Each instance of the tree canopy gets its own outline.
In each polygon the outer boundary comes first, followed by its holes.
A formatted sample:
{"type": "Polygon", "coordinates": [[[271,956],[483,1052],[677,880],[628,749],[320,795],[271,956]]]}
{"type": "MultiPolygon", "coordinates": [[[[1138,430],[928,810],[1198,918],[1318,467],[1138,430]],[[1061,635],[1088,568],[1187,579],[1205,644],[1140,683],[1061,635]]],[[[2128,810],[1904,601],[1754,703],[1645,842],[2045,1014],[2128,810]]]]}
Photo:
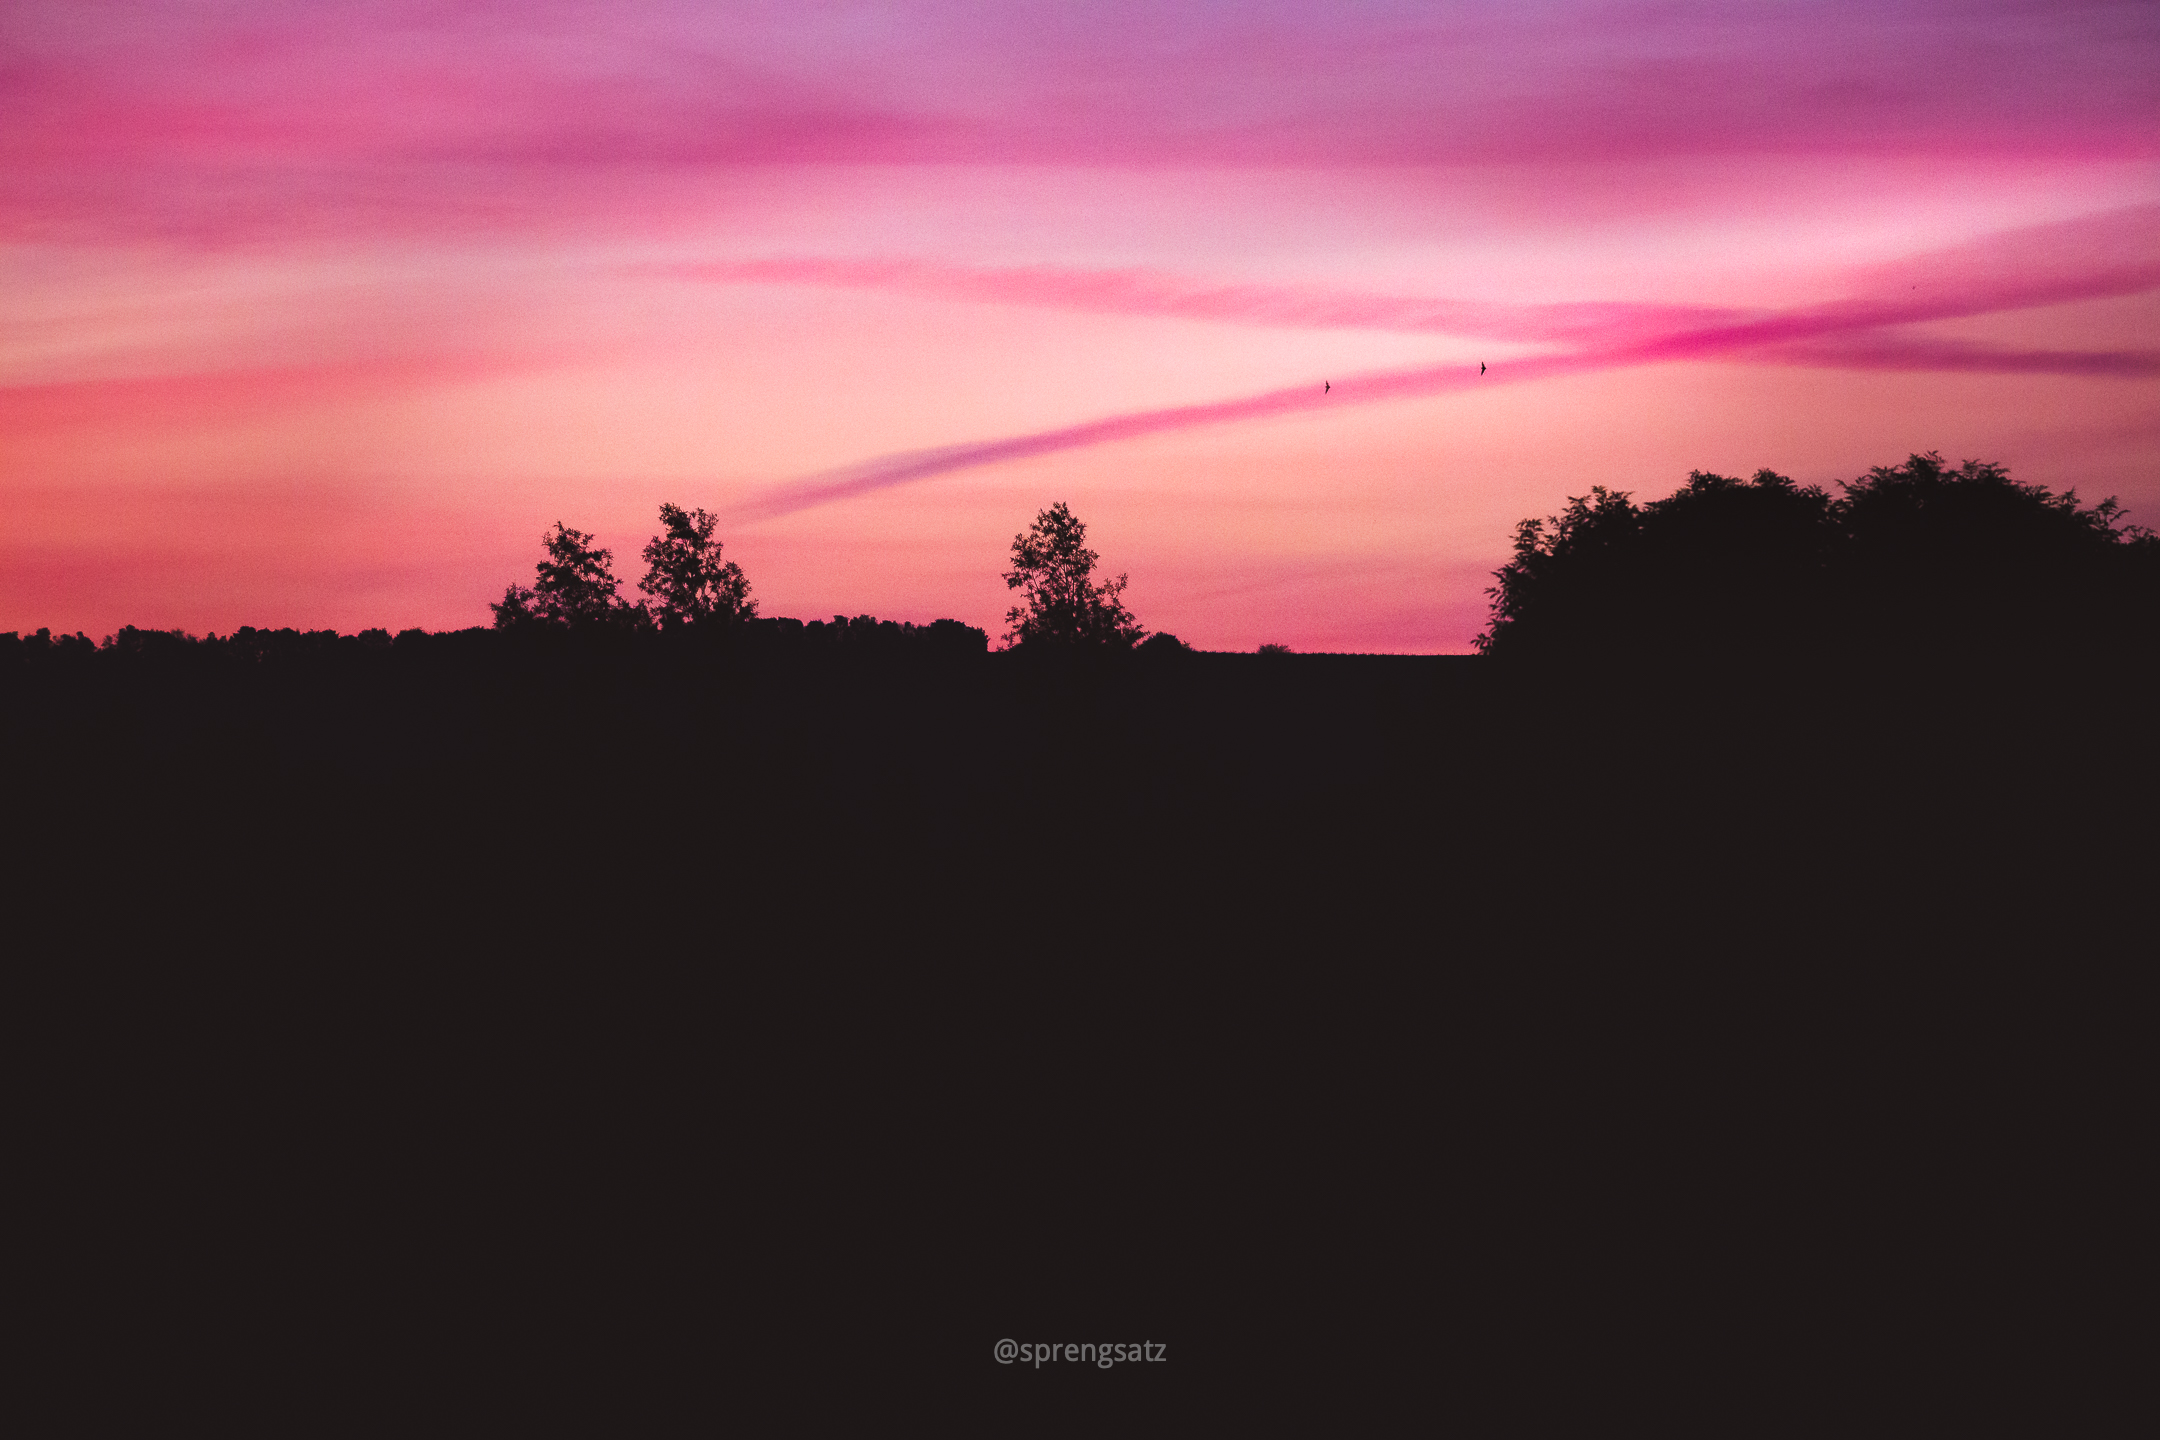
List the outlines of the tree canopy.
{"type": "Polygon", "coordinates": [[[664,626],[738,621],[753,618],[757,612],[746,578],[737,563],[722,560],[722,543],[713,537],[718,519],[703,509],[689,511],[665,502],[659,507],[663,533],[653,538],[641,552],[649,568],[638,588],[652,598],[646,606],[653,619],[664,626]]]}
{"type": "Polygon", "coordinates": [[[538,563],[533,586],[509,585],[502,602],[491,605],[497,629],[538,625],[561,628],[679,626],[715,622],[734,623],[756,617],[757,610],[740,566],[722,558],[722,543],[713,537],[718,519],[708,512],[663,503],[659,510],[662,529],[642,550],[649,569],[637,587],[651,598],[637,605],[623,601],[612,567],[612,551],[594,545],[594,535],[556,523],[553,533],[543,536],[544,558],[538,563]]]}
{"type": "Polygon", "coordinates": [[[594,535],[570,528],[558,520],[552,533],[542,537],[545,556],[536,566],[536,582],[531,588],[513,584],[506,589],[503,601],[492,605],[497,629],[510,629],[533,623],[575,627],[634,621],[641,614],[620,599],[620,583],[612,571],[612,551],[594,545],[594,535]]]}
{"type": "Polygon", "coordinates": [[[1638,506],[1627,493],[1596,486],[1557,515],[1519,523],[1512,559],[1496,573],[1489,630],[1477,640],[1486,654],[1629,654],[1910,644],[2031,646],[2160,634],[2160,550],[2149,531],[2127,525],[2115,499],[2084,508],[2075,497],[2013,480],[2001,465],[1970,460],[1952,469],[1931,451],[1841,485],[1838,497],[1765,469],[1747,481],[1698,471],[1673,496],[1638,506]]]}
{"type": "Polygon", "coordinates": [[[1121,600],[1128,578],[1122,573],[1113,580],[1098,581],[1092,578],[1099,556],[1085,545],[1086,528],[1062,501],[1039,513],[1029,529],[1016,536],[1012,546],[1012,568],[1004,576],[1008,588],[1021,591],[1021,603],[1009,609],[1007,642],[1017,647],[1129,648],[1139,643],[1145,632],[1121,600]]]}

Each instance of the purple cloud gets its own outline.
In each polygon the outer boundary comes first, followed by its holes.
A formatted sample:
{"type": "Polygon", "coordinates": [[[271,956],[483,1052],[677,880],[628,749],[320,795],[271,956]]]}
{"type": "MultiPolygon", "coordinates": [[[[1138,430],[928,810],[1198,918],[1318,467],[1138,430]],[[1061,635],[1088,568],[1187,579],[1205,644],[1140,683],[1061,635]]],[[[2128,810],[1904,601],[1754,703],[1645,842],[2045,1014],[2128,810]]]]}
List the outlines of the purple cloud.
{"type": "Polygon", "coordinates": [[[214,231],[219,211],[198,198],[219,191],[275,197],[226,220],[286,234],[298,205],[333,206],[344,225],[560,221],[564,210],[626,203],[614,189],[565,183],[566,170],[823,162],[1312,165],[1590,162],[1706,154],[2151,157],[2160,151],[2160,9],[2144,4],[2035,5],[2009,0],[1650,5],[1612,0],[1463,8],[1380,0],[1324,6],[1225,0],[988,8],[942,0],[711,7],[672,0],[450,4],[379,0],[309,5],[82,0],[65,6],[12,6],[0,22],[0,230],[214,231]]]}

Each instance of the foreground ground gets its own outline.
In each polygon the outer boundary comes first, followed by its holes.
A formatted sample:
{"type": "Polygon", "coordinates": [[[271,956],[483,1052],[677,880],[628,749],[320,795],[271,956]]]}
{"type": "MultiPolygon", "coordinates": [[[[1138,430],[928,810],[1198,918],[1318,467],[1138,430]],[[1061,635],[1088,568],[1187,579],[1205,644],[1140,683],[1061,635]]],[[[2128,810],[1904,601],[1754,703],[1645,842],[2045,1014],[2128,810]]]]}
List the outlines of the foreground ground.
{"type": "Polygon", "coordinates": [[[1640,1420],[1707,1433],[1904,1429],[1971,1400],[2060,1420],[2128,1371],[2131,1337],[2094,1321],[2128,1292],[2147,1185],[2149,956],[2132,942],[2151,858],[2150,678],[2118,666],[2028,661],[1540,675],[1461,658],[1194,655],[1088,668],[974,654],[788,655],[460,635],[235,669],[181,656],[10,672],[12,971],[41,1143],[49,1346],[77,1413],[120,1398],[303,1429],[488,1428],[523,1410],[613,1433],[692,1424],[831,1433],[834,1422],[1361,1434],[1416,1425],[1527,1433],[1640,1420]],[[1167,1361],[1102,1370],[997,1365],[994,1341],[1162,1341],[1167,1361]]]}

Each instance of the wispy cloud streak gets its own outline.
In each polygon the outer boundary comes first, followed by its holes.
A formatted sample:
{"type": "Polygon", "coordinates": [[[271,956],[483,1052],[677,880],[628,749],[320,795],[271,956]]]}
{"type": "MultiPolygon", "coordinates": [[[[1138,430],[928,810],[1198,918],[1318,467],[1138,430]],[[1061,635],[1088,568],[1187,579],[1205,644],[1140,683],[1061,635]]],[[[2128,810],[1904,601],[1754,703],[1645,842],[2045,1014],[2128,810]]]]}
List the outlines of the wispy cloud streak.
{"type": "MultiPolygon", "coordinates": [[[[1886,341],[1775,346],[1776,331],[1756,339],[1748,326],[1726,326],[1614,348],[1524,358],[1483,374],[1459,363],[1368,373],[1333,382],[1333,390],[1307,384],[1207,404],[1140,410],[1032,434],[905,452],[775,487],[731,510],[738,520],[767,520],[921,481],[1006,462],[1181,430],[1399,399],[1419,399],[1496,384],[1523,384],[1610,369],[1686,361],[1757,350],[1776,363],[1854,369],[1922,369],[2134,378],[2160,377],[2160,350],[2004,350],[1944,341],[1886,341]]],[[[1828,328],[1793,328],[1798,335],[1824,335],[1828,328]]]]}
{"type": "Polygon", "coordinates": [[[1989,346],[1956,341],[1885,337],[1859,337],[1768,348],[1758,358],[1776,363],[1852,369],[2082,376],[2096,378],[2138,379],[2160,377],[2160,350],[2075,351],[1989,346]]]}
{"type": "MultiPolygon", "coordinates": [[[[1568,352],[1515,359],[1487,374],[1460,363],[1365,373],[1323,386],[1304,384],[1218,402],[1142,410],[1029,434],[903,453],[776,487],[736,508],[739,519],[771,518],[973,468],[1198,427],[1463,391],[1479,384],[1521,384],[1604,369],[1750,355],[1790,365],[2148,378],[2160,372],[2160,352],[2024,350],[1894,333],[1898,327],[2134,293],[2160,286],[2160,258],[2116,245],[2155,209],[2139,208],[2059,227],[2040,227],[1946,253],[1932,271],[1917,261],[1913,274],[1930,274],[1927,295],[1914,280],[1904,296],[1847,300],[1780,313],[1724,320],[1638,335],[1647,307],[1483,307],[1474,303],[1340,295],[1337,314],[1362,313],[1396,321],[1422,304],[1433,328],[1464,324],[1552,324],[1543,311],[1606,311],[1602,341],[1568,352]],[[2000,260],[2045,247],[2051,236],[2064,241],[2072,263],[2045,263],[2005,273],[2000,260]]],[[[838,274],[841,283],[930,283],[1012,298],[1080,296],[1099,304],[1164,314],[1164,303],[1217,308],[1243,321],[1265,313],[1305,313],[1313,291],[1259,287],[1201,287],[1128,272],[956,270],[904,261],[821,270],[789,262],[759,279],[838,274]]],[[[1908,271],[1902,268],[1876,278],[1885,290],[1908,271]]]]}
{"type": "Polygon", "coordinates": [[[1842,329],[1956,319],[2014,309],[2131,294],[2160,287],[2160,206],[2140,205],[2066,222],[2016,229],[1869,272],[1857,298],[1795,312],[1617,302],[1516,303],[1380,293],[1312,285],[1215,282],[1156,270],[1040,266],[992,267],[949,264],[913,258],[770,257],[756,260],[640,266],[640,272],[716,283],[824,286],[925,295],[948,299],[1294,328],[1339,328],[1454,335],[1532,343],[1615,344],[1667,335],[1759,326],[1764,337],[1788,331],[1787,338],[1842,329]]]}
{"type": "Polygon", "coordinates": [[[757,260],[640,267],[643,272],[718,283],[820,286],[904,293],[946,299],[1292,328],[1339,328],[1457,335],[1525,342],[1574,342],[1742,320],[1749,313],[1723,307],[1594,302],[1528,304],[1372,293],[1325,286],[1212,282],[1155,270],[1058,267],[975,267],[914,259],[780,257],[757,260]]]}
{"type": "Polygon", "coordinates": [[[179,374],[0,385],[0,439],[12,439],[48,431],[75,431],[116,426],[201,425],[217,421],[495,376],[513,367],[504,359],[441,355],[402,355],[197,371],[179,374]]]}

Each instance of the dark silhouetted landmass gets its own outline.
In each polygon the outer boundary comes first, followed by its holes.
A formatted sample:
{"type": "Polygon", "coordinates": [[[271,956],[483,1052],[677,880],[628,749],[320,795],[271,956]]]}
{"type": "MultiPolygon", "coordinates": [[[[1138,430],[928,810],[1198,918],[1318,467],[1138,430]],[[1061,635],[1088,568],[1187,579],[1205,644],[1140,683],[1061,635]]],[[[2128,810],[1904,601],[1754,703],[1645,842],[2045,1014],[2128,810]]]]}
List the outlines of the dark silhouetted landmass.
{"type": "Polygon", "coordinates": [[[1521,522],[1513,556],[1493,589],[1493,623],[1479,647],[1495,657],[1788,659],[1797,653],[2030,656],[2127,645],[2160,650],[2160,539],[2126,521],[2114,499],[2083,508],[2075,497],[2014,481],[2001,466],[1970,461],[1952,470],[1931,453],[1870,472],[1835,495],[1764,469],[1747,481],[1696,471],[1674,496],[1638,506],[1625,494],[1597,486],[1552,518],[1521,522]]]}
{"type": "Polygon", "coordinates": [[[1197,653],[1173,640],[992,650],[981,629],[855,619],[521,625],[464,631],[0,638],[0,739],[10,760],[7,965],[48,1205],[20,1228],[67,1261],[67,1283],[27,1304],[93,1399],[121,1381],[167,1408],[305,1429],[542,1401],[580,1429],[854,1429],[915,1418],[960,1433],[1572,1433],[1585,1413],[1724,1434],[1925,1423],[1949,1393],[2053,1430],[2144,1359],[2120,1314],[2125,1238],[2143,1229],[2152,987],[2142,896],[2152,864],[2154,668],[2134,648],[2038,645],[2045,633],[2123,635],[2143,581],[2085,567],[2143,553],[2112,519],[1988,477],[1905,466],[1832,499],[1777,480],[1698,479],[1670,503],[1590,498],[1516,559],[1490,658],[1197,653]],[[1005,1339],[1168,1341],[1171,1361],[1144,1374],[998,1367],[990,1347],[1005,1339]],[[1928,609],[2008,554],[2036,556],[2020,583],[2086,597],[2036,612],[1928,609]],[[1731,644],[1790,638],[1772,666],[1574,664],[1609,643],[1731,644]],[[1890,594],[1904,649],[1820,643],[1816,605],[1890,594]],[[2002,625],[2034,642],[1992,650],[1920,639],[2002,625]]]}

